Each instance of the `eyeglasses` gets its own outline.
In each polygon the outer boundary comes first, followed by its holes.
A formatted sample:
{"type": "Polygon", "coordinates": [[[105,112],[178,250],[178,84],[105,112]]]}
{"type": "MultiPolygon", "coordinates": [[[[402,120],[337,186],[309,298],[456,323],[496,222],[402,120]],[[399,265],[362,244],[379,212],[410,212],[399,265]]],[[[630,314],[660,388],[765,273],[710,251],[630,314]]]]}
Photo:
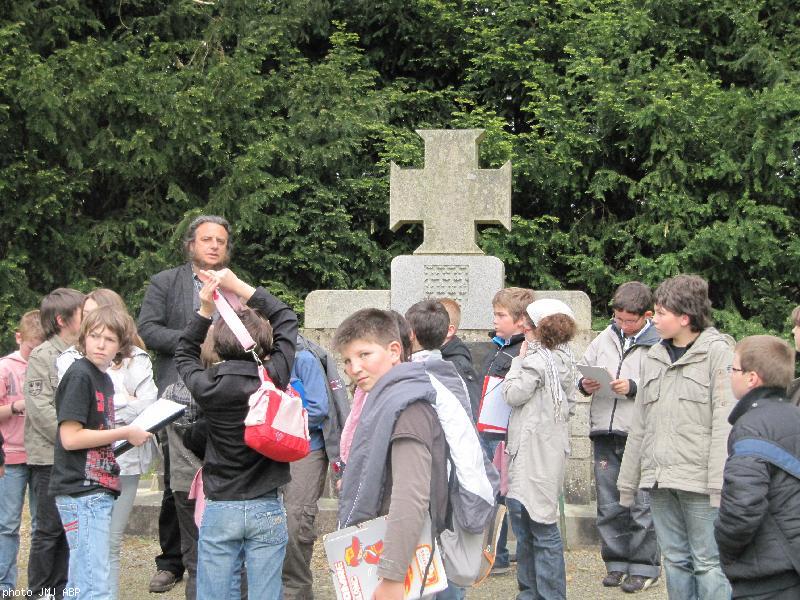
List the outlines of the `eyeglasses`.
{"type": "Polygon", "coordinates": [[[634,319],[623,319],[618,317],[615,315],[611,318],[613,318],[614,322],[620,325],[634,325],[641,321],[644,317],[644,315],[638,317],[634,319]]]}
{"type": "Polygon", "coordinates": [[[745,370],[740,368],[736,368],[731,365],[727,367],[728,374],[729,373],[734,372],[738,372],[743,373],[747,371],[745,370]]]}

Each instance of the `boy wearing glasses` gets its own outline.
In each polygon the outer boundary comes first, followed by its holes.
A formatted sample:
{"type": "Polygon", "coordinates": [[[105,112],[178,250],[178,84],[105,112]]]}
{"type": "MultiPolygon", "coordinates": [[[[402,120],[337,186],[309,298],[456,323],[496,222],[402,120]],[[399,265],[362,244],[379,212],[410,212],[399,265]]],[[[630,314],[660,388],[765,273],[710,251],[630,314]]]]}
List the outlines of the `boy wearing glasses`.
{"type": "Polygon", "coordinates": [[[800,508],[800,410],[787,400],[786,387],[793,377],[795,351],[784,341],[774,336],[758,335],[745,338],[736,345],[730,376],[732,390],[738,401],[728,417],[733,428],[728,439],[728,459],[725,465],[721,502],[714,530],[723,570],[731,583],[734,598],[796,599],[800,597],[800,527],[798,523],[800,508]]]}
{"type": "Polygon", "coordinates": [[[648,491],[640,490],[635,494],[633,506],[620,506],[617,479],[632,419],[641,359],[660,338],[651,321],[653,298],[650,287],[635,281],[621,285],[616,291],[611,303],[613,318],[609,326],[592,341],[582,359],[582,363],[607,369],[612,376],[612,393],[601,391],[598,381],[582,377],[578,382],[578,390],[586,396],[591,395],[590,414],[590,438],[593,444],[594,468],[597,502],[597,525],[601,540],[601,553],[608,573],[601,582],[607,587],[620,587],[628,593],[646,589],[657,582],[660,572],[660,554],[653,525],[648,491]]]}

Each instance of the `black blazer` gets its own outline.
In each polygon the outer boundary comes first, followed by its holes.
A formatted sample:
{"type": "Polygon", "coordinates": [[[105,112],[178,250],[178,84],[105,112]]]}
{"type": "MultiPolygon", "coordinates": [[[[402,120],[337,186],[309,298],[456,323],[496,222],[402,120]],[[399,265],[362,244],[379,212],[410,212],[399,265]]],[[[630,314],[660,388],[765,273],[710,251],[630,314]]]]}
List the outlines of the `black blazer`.
{"type": "Polygon", "coordinates": [[[138,331],[148,349],[156,354],[155,373],[159,396],[163,393],[165,388],[179,379],[174,362],[174,356],[181,333],[199,307],[199,296],[195,289],[191,264],[187,263],[178,267],[163,271],[153,276],[145,293],[138,320],[138,331]]]}

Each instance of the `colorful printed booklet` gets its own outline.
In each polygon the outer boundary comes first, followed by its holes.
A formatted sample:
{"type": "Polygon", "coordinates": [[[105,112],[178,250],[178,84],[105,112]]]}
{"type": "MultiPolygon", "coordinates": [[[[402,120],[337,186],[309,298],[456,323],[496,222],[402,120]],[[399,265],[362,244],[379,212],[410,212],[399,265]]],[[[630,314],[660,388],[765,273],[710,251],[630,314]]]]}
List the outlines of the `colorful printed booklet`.
{"type": "MultiPolygon", "coordinates": [[[[370,600],[379,582],[377,567],[383,548],[383,539],[386,532],[386,517],[379,517],[361,524],[327,534],[322,539],[338,600],[370,600]]],[[[431,562],[431,522],[428,516],[413,559],[405,578],[405,599],[412,600],[428,597],[447,588],[447,581],[438,546],[434,550],[431,562]],[[423,574],[430,561],[427,578],[422,596],[420,593],[423,574]]]]}

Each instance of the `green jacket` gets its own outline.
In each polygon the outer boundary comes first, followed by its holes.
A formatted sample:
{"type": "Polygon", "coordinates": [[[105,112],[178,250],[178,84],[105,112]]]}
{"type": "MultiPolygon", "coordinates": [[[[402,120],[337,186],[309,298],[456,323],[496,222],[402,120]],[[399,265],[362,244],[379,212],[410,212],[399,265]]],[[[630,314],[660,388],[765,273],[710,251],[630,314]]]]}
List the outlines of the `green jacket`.
{"type": "Polygon", "coordinates": [[[54,447],[58,426],[55,403],[55,394],[58,383],[58,375],[56,360],[60,354],[68,348],[69,344],[65,343],[59,336],[55,335],[34,349],[29,356],[24,388],[25,404],[25,419],[24,442],[28,465],[52,465],[54,461],[54,447]]]}
{"type": "Polygon", "coordinates": [[[727,369],[732,364],[734,340],[712,328],[706,328],[680,359],[673,364],[664,344],[655,344],[643,359],[631,430],[628,436],[617,484],[621,494],[633,494],[638,488],[649,489],[655,486],[718,496],[722,487],[724,466],[727,456],[727,439],[731,427],[727,419],[735,403],[727,369]]]}

